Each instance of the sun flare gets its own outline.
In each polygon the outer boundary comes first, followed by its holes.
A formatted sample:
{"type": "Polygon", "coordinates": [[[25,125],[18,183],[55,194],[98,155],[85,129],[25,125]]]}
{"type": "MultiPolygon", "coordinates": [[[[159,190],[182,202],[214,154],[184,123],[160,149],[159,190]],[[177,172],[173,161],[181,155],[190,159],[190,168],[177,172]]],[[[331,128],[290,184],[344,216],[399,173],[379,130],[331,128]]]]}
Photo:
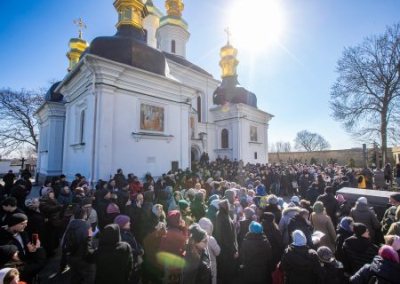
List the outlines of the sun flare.
{"type": "Polygon", "coordinates": [[[282,7],[279,5],[278,0],[236,0],[232,9],[229,13],[229,27],[232,34],[232,43],[239,48],[254,51],[260,51],[264,50],[279,40],[282,35],[284,27],[284,16],[282,7]]]}

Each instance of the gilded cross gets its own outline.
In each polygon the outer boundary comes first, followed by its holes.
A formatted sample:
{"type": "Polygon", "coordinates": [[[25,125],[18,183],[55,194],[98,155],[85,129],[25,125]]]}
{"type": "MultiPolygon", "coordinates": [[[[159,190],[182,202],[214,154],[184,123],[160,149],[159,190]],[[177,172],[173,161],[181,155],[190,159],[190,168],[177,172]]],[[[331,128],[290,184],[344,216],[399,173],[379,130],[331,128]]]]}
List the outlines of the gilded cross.
{"type": "Polygon", "coordinates": [[[79,39],[82,39],[82,29],[85,28],[86,30],[87,26],[87,25],[83,23],[83,21],[80,17],[78,20],[74,20],[73,23],[79,27],[79,39]]]}
{"type": "Polygon", "coordinates": [[[224,30],[227,35],[228,41],[228,46],[230,43],[230,39],[232,35],[232,34],[229,27],[226,27],[228,28],[224,28],[226,29],[224,30]]]}

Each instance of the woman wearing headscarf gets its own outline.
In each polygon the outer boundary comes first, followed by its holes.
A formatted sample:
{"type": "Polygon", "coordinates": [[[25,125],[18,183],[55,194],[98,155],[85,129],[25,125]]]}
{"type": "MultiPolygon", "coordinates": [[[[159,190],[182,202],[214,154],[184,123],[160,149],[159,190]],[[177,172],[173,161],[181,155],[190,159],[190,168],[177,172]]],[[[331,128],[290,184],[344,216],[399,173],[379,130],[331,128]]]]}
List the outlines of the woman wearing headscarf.
{"type": "Polygon", "coordinates": [[[339,222],[344,217],[345,217],[349,216],[351,209],[349,202],[342,196],[344,195],[338,194],[336,197],[339,203],[339,207],[337,213],[338,218],[339,222]]]}
{"type": "Polygon", "coordinates": [[[217,282],[217,263],[216,261],[217,257],[220,253],[221,249],[217,242],[213,236],[213,225],[211,221],[207,218],[203,218],[199,221],[199,225],[202,229],[206,231],[208,235],[208,249],[210,257],[211,263],[212,280],[212,284],[216,284],[217,282]]]}
{"type": "Polygon", "coordinates": [[[211,267],[211,263],[210,258],[207,247],[208,243],[208,236],[205,230],[201,229],[201,227],[197,224],[192,224],[189,229],[190,235],[187,247],[186,246],[185,262],[185,266],[183,280],[183,284],[210,284],[212,280],[211,267]]]}
{"type": "Polygon", "coordinates": [[[97,249],[93,251],[89,251],[91,260],[92,259],[96,266],[95,284],[107,284],[111,283],[120,284],[128,284],[133,270],[133,259],[130,244],[121,241],[120,232],[120,227],[116,224],[110,224],[105,227],[101,233],[99,241],[99,245],[97,249]]]}
{"type": "Polygon", "coordinates": [[[221,248],[221,252],[217,259],[218,275],[218,283],[226,283],[228,284],[233,282],[237,267],[237,260],[239,256],[238,251],[238,247],[236,237],[235,227],[232,220],[229,215],[229,201],[225,199],[219,202],[219,209],[216,220],[216,226],[215,237],[217,241],[221,248]]]}
{"type": "Polygon", "coordinates": [[[396,251],[392,247],[385,245],[380,248],[377,256],[375,256],[371,264],[366,264],[359,270],[350,278],[350,284],[387,283],[399,283],[400,275],[399,261],[399,257],[396,251]]]}
{"type": "Polygon", "coordinates": [[[336,250],[335,254],[336,258],[340,261],[343,261],[344,256],[343,255],[343,244],[345,240],[353,235],[353,228],[354,222],[352,218],[350,217],[346,217],[341,220],[341,221],[338,227],[336,236],[335,245],[335,250],[336,250]]]}
{"type": "Polygon", "coordinates": [[[253,220],[249,226],[249,231],[245,237],[239,253],[241,262],[240,271],[240,283],[252,284],[263,283],[272,283],[272,255],[271,246],[267,238],[263,233],[263,229],[262,225],[253,220]]]}
{"type": "Polygon", "coordinates": [[[261,219],[262,221],[263,231],[269,242],[271,246],[272,252],[272,267],[274,270],[281,259],[285,248],[283,241],[282,235],[276,223],[275,222],[275,216],[273,213],[269,212],[264,212],[261,219]]]}
{"type": "Polygon", "coordinates": [[[307,240],[305,234],[300,230],[295,230],[292,234],[293,243],[288,246],[285,251],[282,258],[280,268],[286,272],[286,279],[285,284],[317,284],[323,277],[323,271],[316,251],[307,246],[307,240]]]}
{"type": "Polygon", "coordinates": [[[311,215],[310,219],[311,223],[314,228],[314,232],[319,231],[325,234],[320,240],[320,246],[328,246],[331,251],[335,252],[335,248],[336,234],[335,229],[331,220],[329,216],[327,216],[323,203],[317,200],[313,207],[313,211],[314,211],[311,215]]]}

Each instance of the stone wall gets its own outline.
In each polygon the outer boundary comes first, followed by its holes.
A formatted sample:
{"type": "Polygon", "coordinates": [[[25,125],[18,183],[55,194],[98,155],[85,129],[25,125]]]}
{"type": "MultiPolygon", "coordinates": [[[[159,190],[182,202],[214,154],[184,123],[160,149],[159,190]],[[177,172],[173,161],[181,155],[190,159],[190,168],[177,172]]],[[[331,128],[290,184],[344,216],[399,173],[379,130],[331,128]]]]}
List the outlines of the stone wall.
{"type": "MultiPolygon", "coordinates": [[[[275,153],[269,153],[269,163],[283,163],[292,162],[296,159],[302,163],[310,163],[313,157],[318,163],[325,163],[331,159],[336,160],[336,163],[343,165],[347,165],[351,157],[355,162],[356,167],[363,167],[363,154],[362,148],[353,148],[355,149],[333,150],[324,151],[306,152],[299,152],[275,153]]],[[[368,149],[368,156],[372,158],[372,149],[368,149]]],[[[388,154],[389,158],[392,158],[391,149],[388,149],[388,154]]]]}

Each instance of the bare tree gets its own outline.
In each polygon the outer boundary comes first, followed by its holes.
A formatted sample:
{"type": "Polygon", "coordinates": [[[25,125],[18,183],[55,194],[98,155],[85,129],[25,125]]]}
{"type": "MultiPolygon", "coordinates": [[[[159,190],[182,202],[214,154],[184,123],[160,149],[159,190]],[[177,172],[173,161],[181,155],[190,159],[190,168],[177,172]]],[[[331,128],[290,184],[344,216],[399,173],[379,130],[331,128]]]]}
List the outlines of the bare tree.
{"type": "Polygon", "coordinates": [[[326,140],[320,135],[319,134],[310,132],[306,130],[305,130],[298,132],[294,141],[295,141],[295,148],[299,150],[304,150],[309,152],[326,150],[330,148],[330,143],[326,140]]]}
{"type": "Polygon", "coordinates": [[[25,91],[27,90],[16,91],[6,88],[4,89],[0,89],[0,147],[3,154],[7,155],[18,149],[25,148],[25,149],[32,148],[36,153],[38,148],[38,136],[37,121],[33,118],[33,114],[36,110],[44,101],[44,90],[32,91],[25,91]]]}
{"type": "Polygon", "coordinates": [[[367,37],[362,44],[354,47],[345,48],[343,53],[337,64],[338,77],[332,88],[330,104],[335,120],[342,122],[346,130],[357,140],[370,143],[376,139],[380,139],[384,163],[387,161],[387,152],[388,140],[394,143],[399,141],[400,103],[400,23],[387,28],[386,32],[382,35],[367,37]]]}
{"type": "Polygon", "coordinates": [[[291,152],[292,148],[292,147],[290,142],[284,142],[283,148],[283,152],[291,152]]]}

